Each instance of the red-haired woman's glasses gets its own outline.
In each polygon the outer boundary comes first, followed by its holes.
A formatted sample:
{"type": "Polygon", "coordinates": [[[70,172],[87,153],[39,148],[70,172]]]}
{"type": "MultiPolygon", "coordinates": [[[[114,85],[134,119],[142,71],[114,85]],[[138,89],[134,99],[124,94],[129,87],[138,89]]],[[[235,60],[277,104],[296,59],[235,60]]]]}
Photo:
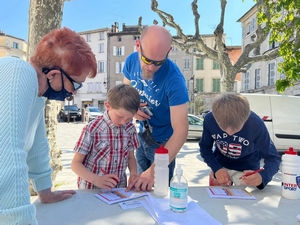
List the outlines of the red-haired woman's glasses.
{"type": "Polygon", "coordinates": [[[43,68],[42,71],[45,75],[46,74],[52,70],[58,70],[72,83],[74,91],[76,91],[82,87],[84,85],[81,83],[79,83],[72,79],[63,69],[59,68],[55,68],[49,69],[47,68],[43,68]]]}

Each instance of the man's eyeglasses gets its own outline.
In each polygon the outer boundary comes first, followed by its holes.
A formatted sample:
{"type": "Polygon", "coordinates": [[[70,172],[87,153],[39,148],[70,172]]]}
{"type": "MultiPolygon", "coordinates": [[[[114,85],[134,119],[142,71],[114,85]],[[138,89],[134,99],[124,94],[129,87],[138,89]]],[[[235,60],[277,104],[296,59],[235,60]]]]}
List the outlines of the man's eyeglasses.
{"type": "Polygon", "coordinates": [[[167,54],[165,59],[160,61],[156,61],[146,58],[143,54],[142,50],[142,46],[140,43],[141,55],[141,59],[145,64],[149,65],[154,64],[156,66],[160,66],[164,64],[166,62],[168,55],[169,51],[167,54]]]}
{"type": "Polygon", "coordinates": [[[81,83],[79,83],[72,79],[63,69],[59,68],[54,68],[50,69],[46,68],[43,68],[42,71],[45,75],[46,74],[52,70],[58,70],[63,74],[64,74],[67,79],[72,83],[74,91],[76,91],[82,87],[84,85],[81,83]]]}

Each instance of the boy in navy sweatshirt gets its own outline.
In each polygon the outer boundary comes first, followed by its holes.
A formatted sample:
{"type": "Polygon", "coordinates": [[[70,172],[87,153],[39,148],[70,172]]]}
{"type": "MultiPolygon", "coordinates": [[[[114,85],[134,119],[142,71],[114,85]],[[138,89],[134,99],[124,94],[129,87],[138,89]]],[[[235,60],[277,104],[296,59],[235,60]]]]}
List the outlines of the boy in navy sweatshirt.
{"type": "Polygon", "coordinates": [[[199,143],[200,149],[200,153],[205,162],[212,170],[211,174],[216,178],[217,184],[224,186],[235,184],[240,185],[255,186],[259,189],[263,189],[271,180],[274,174],[278,172],[281,159],[270,137],[267,129],[262,119],[250,110],[249,103],[245,97],[240,94],[234,93],[224,93],[216,98],[212,107],[212,111],[205,116],[203,128],[203,134],[199,143]],[[263,157],[264,161],[263,170],[248,176],[244,175],[260,168],[260,162],[263,157]]]}

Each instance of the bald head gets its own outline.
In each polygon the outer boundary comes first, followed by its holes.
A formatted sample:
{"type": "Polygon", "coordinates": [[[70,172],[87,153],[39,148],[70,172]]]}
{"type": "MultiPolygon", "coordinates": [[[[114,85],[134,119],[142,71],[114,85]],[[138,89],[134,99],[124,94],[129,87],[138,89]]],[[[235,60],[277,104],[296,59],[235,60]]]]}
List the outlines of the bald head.
{"type": "Polygon", "coordinates": [[[161,26],[156,25],[152,25],[145,28],[141,36],[141,39],[140,39],[142,43],[145,43],[145,45],[149,45],[148,44],[152,46],[152,48],[157,48],[169,50],[172,44],[172,37],[169,31],[165,28],[161,26]]]}

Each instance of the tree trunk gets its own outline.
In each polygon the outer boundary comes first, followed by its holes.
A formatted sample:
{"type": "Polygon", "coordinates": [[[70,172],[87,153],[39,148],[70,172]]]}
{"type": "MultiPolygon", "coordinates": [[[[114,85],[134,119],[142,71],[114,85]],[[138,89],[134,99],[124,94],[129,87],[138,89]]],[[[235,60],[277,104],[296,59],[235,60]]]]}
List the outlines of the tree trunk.
{"type": "MultiPolygon", "coordinates": [[[[29,62],[30,57],[35,51],[37,45],[43,36],[50,32],[52,30],[56,28],[60,28],[62,19],[63,12],[64,0],[30,0],[29,17],[28,47],[27,55],[27,59],[29,62]]],[[[54,180],[57,174],[62,168],[60,160],[61,151],[58,148],[56,142],[57,119],[58,107],[58,102],[51,100],[52,101],[46,100],[45,115],[46,131],[49,143],[50,151],[50,155],[51,159],[50,164],[53,170],[52,175],[52,180],[54,180]]],[[[30,185],[30,191],[31,195],[37,195],[33,189],[32,185],[30,185]]]]}

